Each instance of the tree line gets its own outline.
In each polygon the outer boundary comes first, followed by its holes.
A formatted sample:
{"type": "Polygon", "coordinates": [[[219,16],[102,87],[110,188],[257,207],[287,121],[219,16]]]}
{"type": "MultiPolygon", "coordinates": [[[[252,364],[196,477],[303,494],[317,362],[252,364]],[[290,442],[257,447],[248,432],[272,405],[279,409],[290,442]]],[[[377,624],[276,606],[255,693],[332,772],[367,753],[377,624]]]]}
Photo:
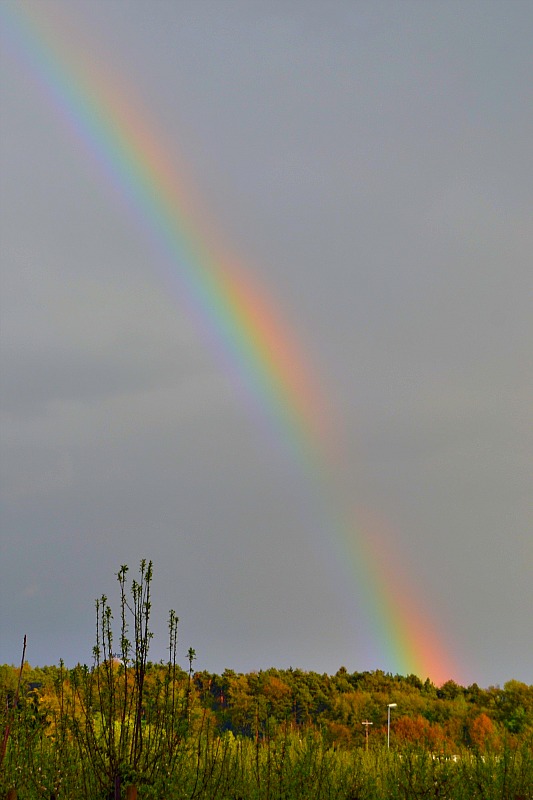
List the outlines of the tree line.
{"type": "MultiPolygon", "coordinates": [[[[390,742],[393,746],[417,742],[435,751],[458,751],[465,747],[480,750],[501,748],[505,742],[514,742],[533,733],[533,686],[514,680],[484,689],[475,684],[464,687],[451,680],[439,687],[414,675],[393,675],[380,670],[351,673],[343,666],[333,675],[295,669],[268,669],[257,672],[238,673],[228,668],[221,674],[205,671],[191,672],[176,666],[173,674],[175,699],[184,708],[189,719],[201,715],[218,731],[251,738],[271,736],[288,726],[293,732],[313,728],[333,747],[363,747],[366,743],[364,722],[370,722],[369,745],[381,746],[387,737],[387,707],[390,702],[396,704],[391,715],[390,742]]],[[[22,695],[44,725],[56,713],[58,704],[57,690],[71,691],[76,674],[89,668],[78,666],[73,671],[61,666],[32,667],[25,662],[22,675],[22,695]]],[[[161,687],[167,679],[168,665],[146,661],[142,702],[138,712],[144,720],[148,709],[160,699],[161,687]]],[[[4,664],[0,668],[0,691],[5,706],[14,698],[19,668],[4,664]]],[[[101,711],[104,697],[94,697],[93,711],[101,711]]],[[[112,665],[118,681],[123,669],[118,659],[112,665]]]]}

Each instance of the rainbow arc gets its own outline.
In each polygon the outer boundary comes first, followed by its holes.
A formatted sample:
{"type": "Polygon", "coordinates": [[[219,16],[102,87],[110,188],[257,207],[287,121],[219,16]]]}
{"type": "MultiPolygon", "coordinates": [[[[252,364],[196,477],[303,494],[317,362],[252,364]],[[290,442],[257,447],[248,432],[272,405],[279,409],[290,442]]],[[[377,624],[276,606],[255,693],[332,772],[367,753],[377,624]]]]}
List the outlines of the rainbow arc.
{"type": "Polygon", "coordinates": [[[105,69],[70,49],[61,21],[45,19],[41,8],[20,3],[2,6],[7,44],[16,61],[23,63],[62,122],[97,166],[102,180],[111,187],[155,249],[177,286],[179,301],[201,329],[222,368],[246,392],[281,442],[287,444],[303,475],[320,494],[323,517],[323,535],[335,543],[336,557],[348,571],[359,596],[365,598],[364,612],[386,662],[401,674],[415,673],[439,683],[458,674],[446,649],[397,574],[388,571],[372,529],[358,518],[340,487],[338,459],[332,417],[310,364],[288,326],[282,322],[275,306],[247,269],[207,237],[207,225],[195,217],[190,199],[192,193],[174,167],[174,160],[125,86],[119,86],[113,70],[105,69]]]}

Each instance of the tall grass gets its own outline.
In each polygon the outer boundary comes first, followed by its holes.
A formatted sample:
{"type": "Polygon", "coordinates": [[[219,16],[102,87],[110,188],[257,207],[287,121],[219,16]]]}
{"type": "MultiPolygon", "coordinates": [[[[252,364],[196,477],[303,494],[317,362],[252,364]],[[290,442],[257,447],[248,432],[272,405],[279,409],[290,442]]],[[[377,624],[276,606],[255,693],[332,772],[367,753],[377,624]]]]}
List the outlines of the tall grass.
{"type": "MultiPolygon", "coordinates": [[[[260,741],[227,733],[219,735],[205,718],[192,734],[182,739],[171,760],[163,758],[150,770],[138,772],[134,779],[139,798],[150,800],[367,800],[423,800],[430,797],[451,800],[533,800],[533,741],[524,741],[518,749],[504,748],[501,754],[474,754],[466,750],[453,758],[434,755],[421,748],[410,747],[399,751],[334,749],[325,743],[318,732],[310,730],[303,734],[289,730],[260,741]]],[[[102,782],[102,767],[79,748],[67,727],[57,726],[53,736],[37,725],[28,710],[17,713],[8,745],[0,787],[5,797],[9,788],[18,789],[18,798],[57,800],[108,800],[114,788],[102,782]]],[[[125,798],[128,784],[126,780],[120,787],[120,796],[125,798]]]]}

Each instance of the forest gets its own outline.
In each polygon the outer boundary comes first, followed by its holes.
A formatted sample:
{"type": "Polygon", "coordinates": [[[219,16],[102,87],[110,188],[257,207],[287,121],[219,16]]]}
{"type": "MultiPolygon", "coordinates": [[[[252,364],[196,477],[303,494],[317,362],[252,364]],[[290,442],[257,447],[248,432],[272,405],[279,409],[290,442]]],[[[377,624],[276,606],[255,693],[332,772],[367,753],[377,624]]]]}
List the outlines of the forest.
{"type": "Polygon", "coordinates": [[[529,800],[533,799],[533,687],[512,679],[500,687],[461,686],[451,680],[439,687],[414,675],[394,675],[380,671],[352,672],[341,666],[335,675],[278,668],[244,674],[227,669],[221,674],[195,670],[196,652],[190,647],[185,669],[178,664],[178,618],[173,610],[169,615],[168,661],[154,663],[149,659],[152,564],[142,561],[137,579],[128,582],[128,567],[119,569],[120,609],[114,614],[105,595],[96,601],[96,640],[90,665],[32,667],[25,661],[25,647],[20,665],[0,665],[0,797],[101,800],[148,798],[227,800],[289,800],[300,798],[363,800],[426,798],[529,800]]]}

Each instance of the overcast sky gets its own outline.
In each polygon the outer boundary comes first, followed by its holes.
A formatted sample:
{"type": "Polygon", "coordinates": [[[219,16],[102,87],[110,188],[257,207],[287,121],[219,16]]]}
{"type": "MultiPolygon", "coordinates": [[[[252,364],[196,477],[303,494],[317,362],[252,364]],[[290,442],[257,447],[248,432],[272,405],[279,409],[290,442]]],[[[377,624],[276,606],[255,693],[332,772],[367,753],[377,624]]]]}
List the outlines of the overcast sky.
{"type": "MultiPolygon", "coordinates": [[[[380,546],[397,556],[397,568],[442,637],[461,683],[502,684],[513,677],[533,684],[533,545],[531,507],[531,254],[533,250],[533,6],[532,2],[388,2],[257,0],[42,0],[22,6],[51,25],[56,35],[131,90],[137,110],[161,136],[170,165],[184,164],[209,217],[248,273],[266,287],[330,401],[346,454],[344,480],[363,519],[379,520],[380,546]]],[[[165,658],[166,611],[174,607],[180,618],[181,657],[193,645],[199,669],[245,671],[273,666],[333,671],[398,668],[372,631],[374,597],[350,586],[336,535],[318,526],[305,480],[247,402],[213,353],[147,239],[45,94],[6,22],[2,40],[0,120],[2,540],[0,570],[0,662],[17,663],[25,633],[30,664],[89,661],[94,640],[94,599],[103,592],[115,599],[114,574],[124,562],[134,570],[142,556],[154,560],[154,659],[165,658]]]]}

